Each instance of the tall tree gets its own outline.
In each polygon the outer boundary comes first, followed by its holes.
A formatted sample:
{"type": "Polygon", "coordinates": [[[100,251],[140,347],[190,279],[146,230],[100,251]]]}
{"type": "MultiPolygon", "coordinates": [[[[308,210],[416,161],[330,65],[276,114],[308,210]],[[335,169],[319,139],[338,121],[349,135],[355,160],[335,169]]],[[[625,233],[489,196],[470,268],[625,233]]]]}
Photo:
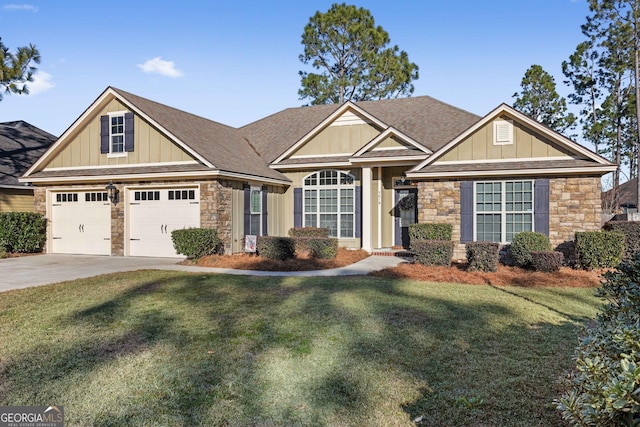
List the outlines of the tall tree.
{"type": "Polygon", "coordinates": [[[513,95],[516,99],[513,104],[514,107],[530,117],[554,130],[563,133],[572,127],[576,120],[575,116],[571,113],[567,113],[567,109],[566,100],[557,93],[556,86],[554,78],[539,65],[534,64],[526,71],[521,83],[522,91],[513,95]]]}
{"type": "Polygon", "coordinates": [[[303,53],[298,58],[305,64],[309,64],[320,73],[300,71],[301,80],[300,99],[309,99],[312,105],[392,98],[400,96],[410,96],[414,90],[412,82],[418,78],[418,65],[410,62],[407,53],[399,50],[398,46],[388,47],[390,40],[388,33],[380,26],[376,26],[374,19],[369,10],[344,4],[335,4],[325,13],[318,11],[310,19],[302,34],[303,53]]]}
{"type": "Polygon", "coordinates": [[[0,100],[2,100],[3,93],[28,94],[27,82],[32,82],[36,67],[32,64],[37,64],[41,61],[39,52],[33,44],[23,47],[19,47],[15,53],[10,52],[8,47],[4,46],[0,37],[0,86],[5,90],[0,92],[0,100]]]}

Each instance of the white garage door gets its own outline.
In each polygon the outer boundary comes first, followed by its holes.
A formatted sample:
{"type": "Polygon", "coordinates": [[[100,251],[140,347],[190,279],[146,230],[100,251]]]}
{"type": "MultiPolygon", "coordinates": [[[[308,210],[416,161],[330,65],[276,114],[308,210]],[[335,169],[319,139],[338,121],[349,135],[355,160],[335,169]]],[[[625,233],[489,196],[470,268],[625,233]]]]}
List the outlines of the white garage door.
{"type": "Polygon", "coordinates": [[[129,256],[178,257],[185,256],[176,253],[171,237],[171,231],[178,229],[196,227],[200,227],[200,219],[199,188],[148,189],[131,189],[128,194],[129,212],[129,256]]]}
{"type": "Polygon", "coordinates": [[[56,253],[81,254],[111,255],[111,208],[106,192],[87,192],[60,192],[52,193],[52,239],[51,252],[56,253]]]}

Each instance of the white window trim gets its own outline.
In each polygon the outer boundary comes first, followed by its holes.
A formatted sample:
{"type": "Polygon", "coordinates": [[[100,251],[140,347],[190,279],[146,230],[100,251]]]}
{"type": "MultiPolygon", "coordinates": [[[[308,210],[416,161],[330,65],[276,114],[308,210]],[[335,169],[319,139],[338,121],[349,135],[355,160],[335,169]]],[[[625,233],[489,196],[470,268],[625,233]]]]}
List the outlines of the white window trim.
{"type": "Polygon", "coordinates": [[[125,115],[129,111],[119,111],[115,112],[111,112],[107,113],[109,122],[108,130],[110,131],[108,136],[109,140],[108,148],[109,146],[109,151],[107,154],[107,158],[114,158],[127,157],[128,153],[124,150],[126,128],[125,119],[125,115]],[[120,115],[123,119],[123,134],[122,132],[123,140],[123,152],[112,152],[113,145],[112,144],[112,128],[111,121],[112,117],[116,117],[120,115]]]}
{"type": "Polygon", "coordinates": [[[353,239],[356,235],[356,220],[355,216],[356,212],[355,200],[356,184],[355,176],[349,173],[339,170],[326,169],[313,172],[302,178],[302,221],[303,227],[307,227],[306,220],[307,214],[312,214],[316,216],[316,227],[320,227],[320,215],[323,214],[320,210],[320,197],[319,199],[320,190],[337,190],[337,204],[338,212],[329,212],[337,217],[336,230],[337,234],[336,238],[341,239],[353,239]],[[320,185],[320,173],[324,171],[337,171],[339,183],[341,175],[345,175],[350,176],[352,180],[352,184],[320,185]],[[341,198],[340,190],[352,189],[352,211],[342,211],[340,202],[341,198]],[[351,236],[341,236],[341,214],[351,214],[353,219],[351,236]],[[306,190],[316,190],[316,212],[307,212],[305,200],[306,190]],[[313,185],[305,185],[306,179],[317,174],[317,184],[313,185]]]}
{"type": "Polygon", "coordinates": [[[493,145],[512,145],[514,141],[513,138],[513,125],[512,121],[500,119],[493,122],[493,145]],[[499,131],[502,127],[502,132],[506,131],[506,137],[498,139],[499,131]]]}
{"type": "Polygon", "coordinates": [[[490,212],[502,215],[501,216],[501,238],[499,244],[508,244],[512,242],[506,240],[507,231],[506,228],[506,218],[508,213],[530,213],[532,216],[531,232],[535,232],[535,180],[524,179],[526,180],[514,180],[492,181],[478,181],[473,183],[473,240],[478,242],[477,235],[477,217],[478,213],[491,213],[487,211],[477,212],[477,184],[494,183],[501,183],[501,210],[490,212]],[[531,203],[532,207],[531,211],[506,211],[506,199],[505,195],[507,182],[531,182],[531,192],[532,198],[531,203]]]}

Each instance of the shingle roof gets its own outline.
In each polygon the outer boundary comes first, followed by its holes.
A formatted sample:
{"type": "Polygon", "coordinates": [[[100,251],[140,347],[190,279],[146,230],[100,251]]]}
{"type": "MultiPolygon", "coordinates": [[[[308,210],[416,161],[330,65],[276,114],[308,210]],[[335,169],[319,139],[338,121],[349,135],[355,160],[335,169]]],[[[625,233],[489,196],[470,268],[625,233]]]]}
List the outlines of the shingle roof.
{"type": "Polygon", "coordinates": [[[286,181],[289,180],[285,176],[270,168],[238,130],[229,126],[155,102],[116,88],[112,88],[117,93],[144,113],[216,167],[222,171],[246,174],[286,181]]]}
{"type": "Polygon", "coordinates": [[[436,173],[445,176],[449,173],[470,172],[490,172],[503,173],[507,171],[522,170],[566,169],[585,168],[592,168],[604,165],[599,165],[590,160],[582,159],[570,159],[560,158],[557,160],[531,161],[495,162],[461,163],[441,165],[435,163],[427,166],[417,172],[432,173],[436,173]]]}
{"type": "Polygon", "coordinates": [[[0,186],[18,186],[23,185],[17,181],[39,157],[54,143],[57,138],[53,135],[38,128],[24,121],[15,121],[11,122],[0,123],[0,186]]]}
{"type": "MultiPolygon", "coordinates": [[[[386,124],[407,135],[430,150],[435,151],[478,121],[481,117],[427,96],[385,100],[357,102],[356,105],[386,124]]],[[[340,107],[338,104],[305,107],[289,108],[240,128],[240,132],[249,139],[263,158],[269,162],[274,160],[340,107]]]]}

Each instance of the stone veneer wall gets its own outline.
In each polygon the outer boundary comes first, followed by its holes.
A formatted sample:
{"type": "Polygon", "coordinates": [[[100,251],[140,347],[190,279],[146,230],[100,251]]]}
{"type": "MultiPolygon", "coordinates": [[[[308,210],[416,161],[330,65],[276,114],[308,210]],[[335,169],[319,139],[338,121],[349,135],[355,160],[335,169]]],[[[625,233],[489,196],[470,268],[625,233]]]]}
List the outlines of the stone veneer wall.
{"type": "Polygon", "coordinates": [[[226,180],[220,180],[201,183],[200,186],[201,211],[201,227],[206,228],[217,228],[218,236],[223,242],[225,253],[230,254],[232,250],[232,191],[235,182],[226,180]]]}
{"type": "MultiPolygon", "coordinates": [[[[601,177],[566,177],[550,179],[549,210],[550,223],[549,228],[549,235],[551,243],[554,248],[566,241],[573,241],[576,231],[592,231],[601,229],[601,177]]],[[[426,181],[418,183],[418,223],[449,223],[453,225],[453,241],[460,242],[460,181],[426,181]]],[[[454,250],[454,259],[463,261],[466,257],[464,244],[458,243],[454,250]]]]}

